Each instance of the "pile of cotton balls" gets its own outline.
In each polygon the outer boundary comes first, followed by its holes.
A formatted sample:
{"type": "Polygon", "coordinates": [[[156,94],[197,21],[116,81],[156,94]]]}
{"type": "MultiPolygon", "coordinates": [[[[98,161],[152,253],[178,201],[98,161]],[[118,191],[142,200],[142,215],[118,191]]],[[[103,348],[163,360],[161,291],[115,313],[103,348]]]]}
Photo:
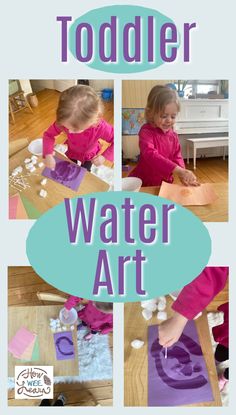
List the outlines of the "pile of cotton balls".
{"type": "Polygon", "coordinates": [[[141,302],[141,307],[143,308],[142,313],[143,317],[147,320],[151,319],[153,314],[153,312],[157,311],[157,319],[162,320],[166,320],[167,318],[167,314],[164,310],[166,309],[166,298],[165,296],[161,296],[157,298],[144,301],[141,302]]]}
{"type": "MultiPolygon", "coordinates": [[[[56,319],[50,318],[50,323],[49,323],[51,331],[54,333],[57,332],[66,331],[67,329],[67,327],[62,325],[60,319],[56,319]]],[[[70,325],[70,330],[74,330],[75,327],[72,325],[71,327],[70,325]]]]}

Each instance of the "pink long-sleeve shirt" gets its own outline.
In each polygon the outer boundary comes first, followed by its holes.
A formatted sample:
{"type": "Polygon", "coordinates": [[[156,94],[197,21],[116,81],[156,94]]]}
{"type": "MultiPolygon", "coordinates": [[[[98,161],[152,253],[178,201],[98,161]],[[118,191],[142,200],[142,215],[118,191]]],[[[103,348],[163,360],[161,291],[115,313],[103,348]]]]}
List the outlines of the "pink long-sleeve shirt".
{"type": "Polygon", "coordinates": [[[66,144],[68,145],[68,149],[66,155],[71,159],[78,160],[82,163],[91,160],[99,153],[101,148],[100,144],[98,140],[102,139],[108,142],[111,145],[103,152],[103,156],[108,160],[113,161],[114,157],[114,132],[113,127],[104,120],[101,120],[96,126],[92,126],[82,132],[78,133],[71,133],[68,129],[63,126],[58,125],[55,121],[44,133],[43,136],[43,154],[44,158],[47,154],[52,154],[54,149],[55,137],[61,133],[61,132],[65,132],[67,136],[66,144]]]}
{"type": "Polygon", "coordinates": [[[139,177],[142,181],[143,186],[159,186],[164,181],[171,183],[173,179],[172,173],[176,166],[185,167],[184,161],[181,154],[181,149],[177,133],[171,129],[165,133],[160,128],[147,123],[142,126],[140,130],[139,135],[140,159],[135,169],[128,175],[134,177],[139,177]]]}
{"type": "MultiPolygon", "coordinates": [[[[84,322],[85,322],[90,329],[100,332],[102,334],[107,334],[113,330],[113,313],[105,313],[101,311],[96,308],[92,301],[89,301],[82,310],[78,311],[78,317],[84,322]]],[[[77,305],[82,299],[82,298],[74,296],[70,296],[64,305],[67,310],[69,310],[77,305]]]]}
{"type": "MultiPolygon", "coordinates": [[[[228,277],[229,267],[206,267],[198,277],[196,278],[189,284],[184,287],[177,298],[172,307],[175,311],[183,315],[188,319],[192,319],[200,312],[204,310],[213,299],[225,286],[228,277]]],[[[213,333],[216,341],[228,347],[228,307],[224,304],[218,309],[225,312],[224,321],[223,325],[213,329],[213,333]]]]}

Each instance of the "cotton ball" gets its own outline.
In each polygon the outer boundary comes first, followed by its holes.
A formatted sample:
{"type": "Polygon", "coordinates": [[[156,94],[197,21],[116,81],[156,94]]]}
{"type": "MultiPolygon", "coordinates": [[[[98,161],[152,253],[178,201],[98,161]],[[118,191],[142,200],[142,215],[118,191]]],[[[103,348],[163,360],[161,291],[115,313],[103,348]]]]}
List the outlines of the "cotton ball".
{"type": "Polygon", "coordinates": [[[152,311],[148,310],[149,309],[144,309],[142,312],[142,314],[146,321],[147,320],[148,320],[152,318],[152,311]]]}
{"type": "Polygon", "coordinates": [[[136,349],[137,349],[141,348],[144,344],[144,341],[138,340],[140,339],[136,339],[131,342],[131,346],[136,349]]]}
{"type": "Polygon", "coordinates": [[[160,320],[167,320],[167,313],[164,311],[159,311],[157,314],[157,319],[160,320]]]}
{"type": "Polygon", "coordinates": [[[44,186],[46,185],[47,181],[47,179],[45,178],[41,180],[40,184],[44,186]]]}
{"type": "Polygon", "coordinates": [[[39,193],[39,196],[43,198],[46,198],[47,194],[47,191],[43,189],[41,189],[39,193]]]}
{"type": "Polygon", "coordinates": [[[150,311],[153,312],[157,310],[157,305],[154,303],[150,303],[149,305],[148,303],[145,309],[150,311]]]}
{"type": "Polygon", "coordinates": [[[28,163],[25,165],[26,169],[30,170],[30,169],[34,167],[33,163],[31,162],[29,163],[28,163]]]}
{"type": "Polygon", "coordinates": [[[157,307],[158,311],[164,311],[166,307],[166,303],[162,301],[159,301],[159,304],[158,302],[157,307]]]}
{"type": "Polygon", "coordinates": [[[52,329],[50,330],[56,330],[57,328],[57,326],[53,325],[49,327],[52,329]]]}
{"type": "Polygon", "coordinates": [[[161,296],[158,298],[158,302],[162,302],[166,304],[167,300],[166,302],[166,297],[165,296],[161,296]]]}
{"type": "Polygon", "coordinates": [[[156,304],[156,300],[154,299],[150,299],[152,300],[141,301],[141,307],[144,308],[149,308],[147,307],[151,304],[156,304]]]}

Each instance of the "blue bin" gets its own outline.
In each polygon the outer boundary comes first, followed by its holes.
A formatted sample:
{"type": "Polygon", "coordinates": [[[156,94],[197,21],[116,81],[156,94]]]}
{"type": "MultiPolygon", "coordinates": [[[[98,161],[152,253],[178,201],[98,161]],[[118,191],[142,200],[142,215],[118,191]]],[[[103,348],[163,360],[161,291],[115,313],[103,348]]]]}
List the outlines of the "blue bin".
{"type": "Polygon", "coordinates": [[[109,88],[106,88],[101,91],[101,96],[104,101],[111,101],[113,97],[113,90],[109,88]]]}

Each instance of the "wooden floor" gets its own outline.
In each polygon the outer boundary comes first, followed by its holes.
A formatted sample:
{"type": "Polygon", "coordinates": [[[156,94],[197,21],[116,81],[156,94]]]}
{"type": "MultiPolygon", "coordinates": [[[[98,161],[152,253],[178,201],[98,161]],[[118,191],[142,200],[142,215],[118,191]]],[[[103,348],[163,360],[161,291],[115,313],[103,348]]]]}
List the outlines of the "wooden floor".
{"type": "MultiPolygon", "coordinates": [[[[205,158],[197,159],[197,166],[196,170],[193,170],[193,164],[190,160],[190,165],[186,164],[186,168],[193,171],[197,177],[200,183],[228,183],[228,159],[225,160],[221,157],[213,157],[209,158],[205,158]]],[[[131,172],[123,172],[123,177],[125,177],[131,172]]],[[[128,163],[133,168],[135,167],[136,163],[128,163]]],[[[176,176],[175,180],[176,184],[179,180],[176,176]]]]}
{"type": "Polygon", "coordinates": [[[224,160],[222,157],[213,157],[211,158],[206,158],[198,159],[197,166],[196,170],[193,170],[193,164],[191,161],[189,165],[186,164],[186,168],[192,170],[197,177],[200,183],[228,183],[228,159],[224,160]]]}
{"type": "MultiPolygon", "coordinates": [[[[47,89],[37,92],[37,96],[39,104],[37,108],[33,108],[33,114],[27,109],[21,111],[15,114],[15,125],[9,117],[9,139],[10,141],[22,138],[28,138],[30,141],[34,139],[42,136],[44,131],[55,121],[56,115],[56,111],[59,98],[60,94],[58,91],[47,89]]],[[[109,123],[113,125],[113,115],[114,113],[113,102],[104,103],[104,114],[103,118],[109,123]]]]}
{"type": "MultiPolygon", "coordinates": [[[[49,285],[44,281],[33,271],[31,267],[8,267],[8,306],[31,306],[53,304],[60,304],[62,303],[44,302],[37,299],[37,292],[47,292],[61,295],[67,298],[69,295],[59,291],[55,288],[49,285]]],[[[60,392],[64,393],[67,399],[66,405],[71,406],[94,406],[98,405],[105,406],[111,406],[113,399],[113,388],[112,381],[91,381],[93,382],[88,382],[68,384],[63,384],[55,385],[54,390],[55,399],[60,392]]],[[[13,390],[8,393],[8,406],[38,406],[40,401],[34,400],[14,400],[14,392],[13,390]]],[[[110,349],[113,350],[112,343],[112,335],[110,335],[110,349]]]]}

